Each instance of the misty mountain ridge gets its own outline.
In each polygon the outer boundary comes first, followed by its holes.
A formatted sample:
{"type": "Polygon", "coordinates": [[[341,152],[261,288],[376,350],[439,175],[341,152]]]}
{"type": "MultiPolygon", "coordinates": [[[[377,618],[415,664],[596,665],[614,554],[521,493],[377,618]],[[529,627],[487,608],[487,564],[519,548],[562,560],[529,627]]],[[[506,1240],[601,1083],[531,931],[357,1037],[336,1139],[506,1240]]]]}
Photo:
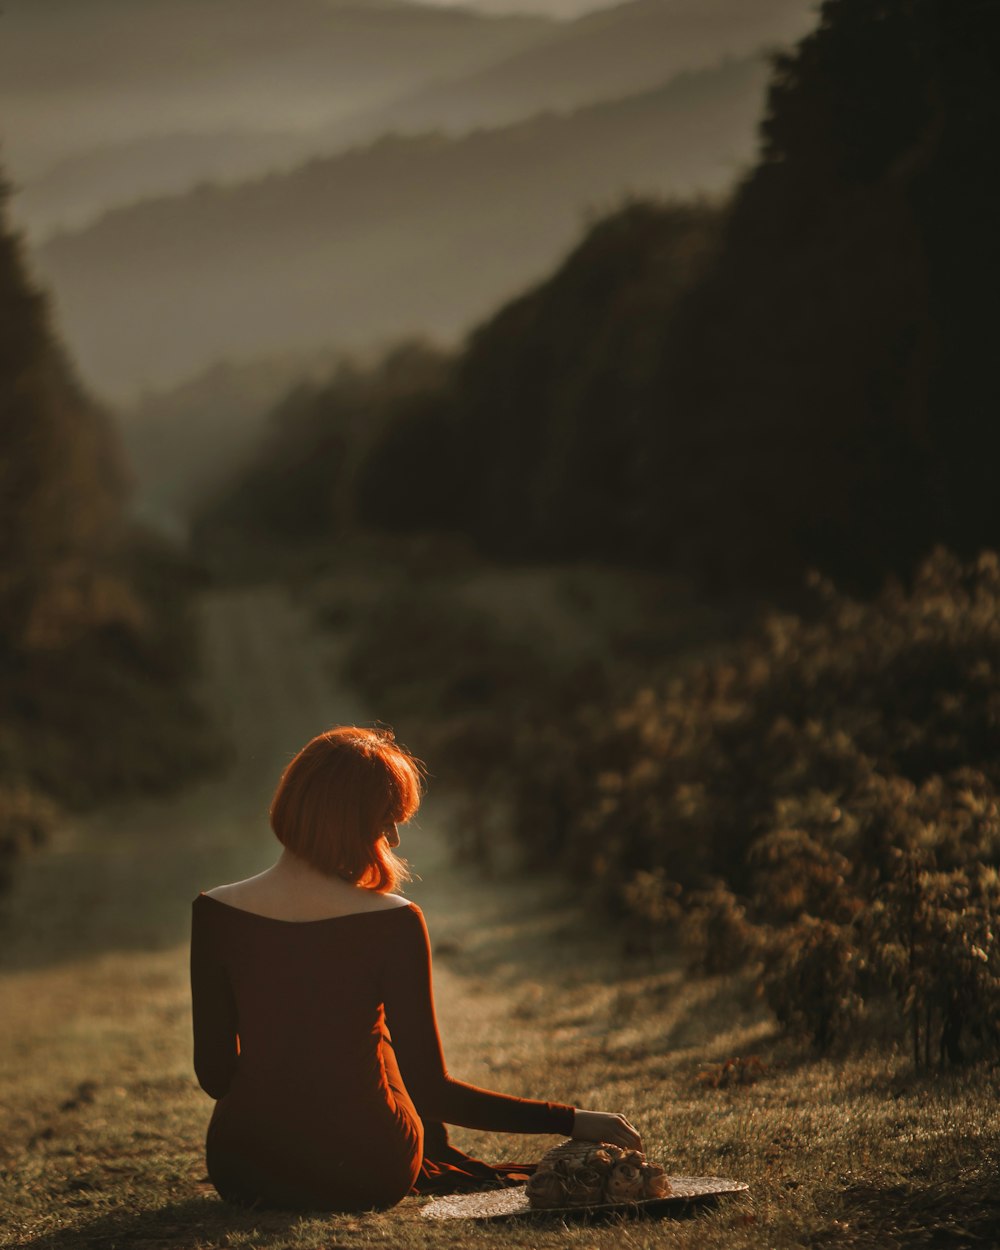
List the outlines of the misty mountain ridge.
{"type": "Polygon", "coordinates": [[[529,45],[472,74],[428,85],[376,112],[368,121],[381,129],[492,126],[550,109],[567,110],[655,88],[676,74],[717,64],[724,57],[747,56],[766,46],[789,44],[810,30],[815,21],[813,0],[659,0],[628,0],[621,4],[598,10],[571,21],[554,25],[529,45]]]}
{"type": "MultiPolygon", "coordinates": [[[[351,40],[389,24],[416,55],[392,90],[374,74],[345,106],[340,94],[350,80],[340,73],[327,75],[327,104],[317,101],[310,121],[273,96],[278,84],[291,101],[302,93],[304,80],[289,83],[284,72],[249,105],[244,99],[258,69],[256,44],[249,35],[244,42],[247,82],[234,81],[221,84],[213,79],[210,96],[191,98],[190,70],[181,75],[178,52],[164,61],[176,67],[183,87],[161,100],[154,111],[139,107],[138,118],[148,117],[149,131],[122,135],[119,123],[29,177],[22,166],[16,212],[32,238],[79,227],[111,208],[141,199],[186,191],[203,181],[237,181],[289,170],[314,156],[331,156],[390,132],[415,134],[435,128],[454,135],[520,120],[549,109],[563,111],[657,87],[678,72],[712,66],[724,55],[743,55],[800,33],[807,10],[805,0],[770,0],[752,5],[725,0],[630,0],[566,22],[527,19],[525,25],[479,23],[489,33],[488,48],[471,39],[463,21],[447,9],[415,17],[413,10],[431,7],[388,2],[336,7],[342,26],[350,15],[351,40]],[[408,37],[415,23],[424,34],[450,12],[469,47],[455,62],[438,46],[429,57],[418,55],[423,44],[408,37]],[[232,115],[230,95],[239,103],[238,118],[232,115]]],[[[375,60],[391,59],[392,43],[381,39],[359,55],[351,41],[342,44],[333,63],[349,58],[351,73],[375,60]]],[[[128,97],[134,88],[117,80],[118,69],[108,66],[102,91],[128,97]]],[[[222,15],[232,0],[213,0],[222,15]]],[[[45,99],[31,103],[34,122],[45,99]]],[[[174,11],[165,0],[157,0],[160,13],[174,11]]],[[[65,110],[60,115],[60,142],[65,131],[65,110]]],[[[113,7],[112,0],[102,0],[97,8],[113,7]]],[[[315,25],[316,4],[308,6],[315,25]]]]}
{"type": "Polygon", "coordinates": [[[388,0],[336,3],[323,0],[155,0],[94,0],[89,4],[76,0],[8,0],[0,17],[0,74],[5,96],[2,138],[10,169],[18,182],[32,179],[69,155],[150,135],[184,131],[311,128],[381,104],[434,79],[474,70],[530,43],[552,23],[535,16],[491,17],[464,9],[388,0]]]}
{"type": "Polygon", "coordinates": [[[748,57],[676,79],[659,89],[561,116],[548,114],[515,125],[454,138],[439,134],[388,137],[338,157],[312,161],[293,172],[231,187],[211,187],[114,211],[87,229],[55,237],[37,252],[39,268],[56,293],[60,321],[87,378],[120,396],[141,387],[167,386],[219,358],[333,345],[350,349],[416,332],[449,340],[544,271],[572,244],[585,208],[606,210],[628,193],[683,195],[724,193],[755,152],[755,130],[768,70],[761,57],[748,57]]]}
{"type": "Polygon", "coordinates": [[[201,183],[238,182],[289,169],[316,155],[318,142],[316,130],[216,130],[145,135],[66,157],[16,191],[17,214],[29,233],[34,238],[84,227],[112,208],[130,205],[142,200],[184,193],[201,183]]]}

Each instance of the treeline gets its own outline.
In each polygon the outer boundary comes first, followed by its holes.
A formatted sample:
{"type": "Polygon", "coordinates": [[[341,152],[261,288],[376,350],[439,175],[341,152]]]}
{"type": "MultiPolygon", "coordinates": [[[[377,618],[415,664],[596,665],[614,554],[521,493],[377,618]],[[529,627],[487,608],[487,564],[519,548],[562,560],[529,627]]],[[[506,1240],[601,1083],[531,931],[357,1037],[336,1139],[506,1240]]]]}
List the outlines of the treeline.
{"type": "Polygon", "coordinates": [[[684,937],[696,967],[717,974],[752,965],[780,1022],[823,1048],[871,1033],[906,1039],[919,1065],[1000,1052],[1000,760],[996,751],[1000,721],[1000,563],[995,552],[964,564],[940,548],[921,565],[909,590],[893,581],[872,602],[860,602],[817,580],[818,609],[808,617],[775,614],[737,646],[678,679],[653,683],[627,696],[588,691],[556,731],[539,716],[501,766],[513,782],[514,827],[535,865],[553,864],[590,886],[640,950],[660,931],[684,937]]]}
{"type": "Polygon", "coordinates": [[[125,522],[128,474],[110,418],[82,389],[52,332],[46,302],[27,276],[19,241],[6,225],[6,189],[0,189],[0,542],[3,554],[0,600],[0,884],[6,884],[11,864],[20,852],[43,839],[60,805],[77,806],[147,786],[159,788],[212,759],[217,751],[200,710],[186,690],[195,668],[194,639],[187,609],[189,574],[176,556],[150,537],[141,537],[125,522]]]}
{"type": "MultiPolygon", "coordinates": [[[[707,586],[795,584],[806,567],[818,567],[850,585],[876,588],[886,570],[910,571],[937,541],[967,555],[1000,539],[1000,508],[991,473],[1000,449],[997,378],[989,350],[997,323],[991,283],[998,268],[995,124],[1000,120],[996,10],[971,1],[826,0],[816,31],[775,62],[758,162],[723,209],[697,204],[631,203],[597,223],[551,279],[516,299],[472,333],[460,351],[403,381],[398,357],[295,396],[275,415],[273,438],[252,475],[259,489],[301,514],[323,519],[327,534],[348,523],[402,529],[442,528],[467,533],[491,556],[515,559],[597,557],[689,572],[707,586]],[[294,459],[310,465],[306,481],[288,473],[294,459]]],[[[232,511],[222,499],[214,518],[232,511]]]]}

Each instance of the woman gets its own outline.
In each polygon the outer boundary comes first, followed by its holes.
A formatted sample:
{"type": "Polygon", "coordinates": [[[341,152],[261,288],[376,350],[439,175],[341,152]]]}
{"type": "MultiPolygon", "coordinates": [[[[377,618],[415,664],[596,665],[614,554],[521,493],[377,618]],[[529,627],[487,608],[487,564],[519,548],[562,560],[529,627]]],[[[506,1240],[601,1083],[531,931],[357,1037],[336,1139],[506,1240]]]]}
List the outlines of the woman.
{"type": "Polygon", "coordinates": [[[353,1211],[391,1207],[407,1194],[486,1188],[525,1180],[535,1164],[488,1165],[449,1146],[444,1123],[516,1133],[551,1133],[641,1147],[641,1138],[624,1116],[504,1095],[454,1080],[445,1069],[434,1011],[429,940],[421,910],[391,890],[410,875],[391,849],[399,845],[398,827],[418,810],[421,787],[419,764],[387,731],[342,726],[316,736],[287,766],[271,804],[271,826],[284,849],[274,866],[257,876],[201,893],[193,904],[191,960],[195,1071],[201,1087],[216,1100],[206,1139],[208,1173],[220,1196],[234,1202],[297,1209],[353,1211]]]}

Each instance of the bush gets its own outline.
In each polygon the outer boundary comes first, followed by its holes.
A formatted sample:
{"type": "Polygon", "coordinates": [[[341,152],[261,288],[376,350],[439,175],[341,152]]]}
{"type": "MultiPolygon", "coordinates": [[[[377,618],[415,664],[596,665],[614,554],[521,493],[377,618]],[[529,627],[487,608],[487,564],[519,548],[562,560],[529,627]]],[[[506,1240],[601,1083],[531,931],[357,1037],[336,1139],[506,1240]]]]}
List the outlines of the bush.
{"type": "Polygon", "coordinates": [[[922,565],[909,589],[892,581],[873,602],[858,602],[817,581],[818,607],[813,619],[773,615],[758,633],[681,679],[639,691],[621,703],[591,701],[562,724],[547,723],[519,738],[514,755],[516,822],[532,861],[545,856],[598,887],[610,912],[652,929],[669,922],[679,886],[688,911],[684,927],[696,966],[712,972],[750,961],[759,965],[764,992],[782,1023],[824,1047],[851,1033],[869,1002],[893,1001],[920,1063],[998,1050],[1000,939],[993,931],[1000,850],[1000,563],[993,552],[965,564],[939,549],[922,565]]]}
{"type": "Polygon", "coordinates": [[[13,865],[22,855],[42,844],[52,831],[57,813],[55,805],[41,795],[26,786],[0,785],[0,893],[10,885],[13,865]]]}

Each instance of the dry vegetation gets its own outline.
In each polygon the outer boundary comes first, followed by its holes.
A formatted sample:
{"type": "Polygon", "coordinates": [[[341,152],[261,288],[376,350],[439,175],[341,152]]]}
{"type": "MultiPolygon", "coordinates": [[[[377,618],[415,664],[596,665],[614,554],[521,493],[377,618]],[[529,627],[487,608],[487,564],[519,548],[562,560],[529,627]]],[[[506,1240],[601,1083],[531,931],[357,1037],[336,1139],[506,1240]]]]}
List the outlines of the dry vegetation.
{"type": "Polygon", "coordinates": [[[940,548],[921,565],[908,586],[892,581],[870,602],[845,596],[820,578],[809,615],[772,613],[727,643],[721,636],[725,612],[700,607],[678,581],[643,584],[633,572],[551,570],[537,575],[532,602],[524,572],[493,573],[492,612],[475,579],[440,579],[368,612],[349,665],[370,698],[415,715],[447,779],[466,795],[468,818],[457,844],[474,860],[488,860],[498,828],[513,838],[528,872],[556,868],[600,904],[632,951],[681,940],[699,972],[751,967],[778,1022],[822,1051],[849,1037],[908,1044],[917,1066],[940,1066],[1000,1055],[1000,953],[995,920],[1000,904],[1000,817],[996,748],[1000,698],[1000,565],[994,552],[965,564],[940,548]],[[622,656],[638,646],[642,661],[622,656]],[[620,626],[632,620],[624,647],[620,626]]]}
{"type": "Polygon", "coordinates": [[[8,190],[0,171],[0,545],[4,554],[0,575],[0,893],[21,854],[42,843],[61,806],[75,811],[104,802],[109,794],[160,792],[211,769],[220,759],[220,745],[189,689],[199,661],[189,610],[196,575],[187,558],[135,524],[128,505],[128,471],[110,414],[85,391],[53,328],[47,297],[35,286],[20,239],[7,222],[8,190]]]}
{"type": "MultiPolygon", "coordinates": [[[[201,1147],[210,1107],[191,1074],[186,951],[187,905],[198,889],[259,869],[271,854],[260,806],[275,764],[315,718],[360,716],[348,692],[337,688],[312,704],[304,694],[313,673],[337,655],[273,594],[232,592],[218,597],[209,613],[217,690],[237,717],[240,757],[228,779],[190,792],[168,805],[136,804],[78,824],[24,868],[4,910],[0,1013],[11,1033],[0,1073],[0,1204],[5,1220],[2,1245],[57,1250],[91,1247],[328,1247],[513,1246],[649,1247],[958,1246],[991,1244],[1000,1216],[995,1184],[1000,1136],[997,1072],[980,1065],[937,1077],[913,1076],[906,1054],[835,1055],[815,1062],[775,1036],[772,1020],[742,973],[690,980],[673,953],[624,957],[620,941],[594,925],[583,900],[557,881],[498,876],[489,883],[451,865],[441,835],[457,817],[445,800],[432,801],[404,846],[421,878],[411,891],[427,912],[436,948],[439,1007],[449,1066],[460,1077],[525,1095],[625,1110],[642,1131],[647,1152],[674,1171],[744,1177],[752,1193],[688,1220],[589,1224],[437,1225],[419,1219],[419,1199],[365,1218],[234,1211],[220,1202],[205,1179],[201,1147]],[[762,1061],[753,1081],[708,1081],[703,1074],[755,1055],[762,1061]],[[279,658],[266,643],[279,637],[286,643],[279,658]]],[[[458,1129],[451,1136],[460,1147],[492,1160],[537,1158],[554,1139],[502,1137],[458,1129]]]]}

